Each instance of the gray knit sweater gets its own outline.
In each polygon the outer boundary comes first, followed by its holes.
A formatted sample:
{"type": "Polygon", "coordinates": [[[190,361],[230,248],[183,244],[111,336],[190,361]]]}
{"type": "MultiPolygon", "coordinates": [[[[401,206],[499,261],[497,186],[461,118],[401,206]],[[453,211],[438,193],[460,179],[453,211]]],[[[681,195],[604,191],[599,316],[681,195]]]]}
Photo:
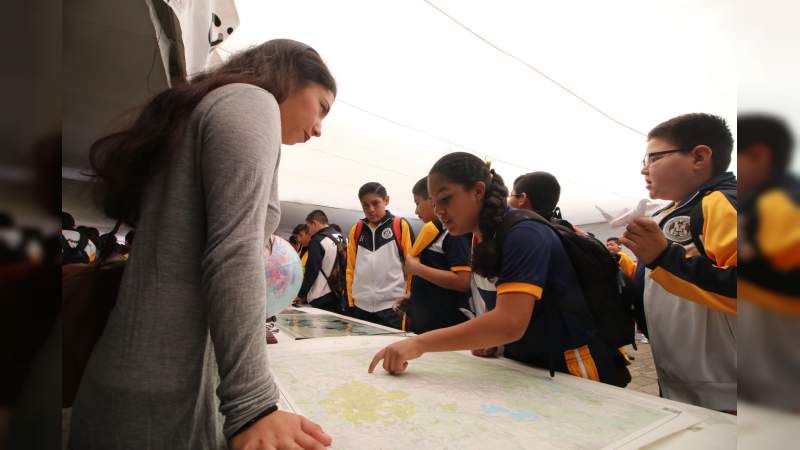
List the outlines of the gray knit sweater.
{"type": "Polygon", "coordinates": [[[277,228],[280,216],[277,188],[277,172],[280,155],[281,131],[278,103],[269,92],[251,85],[233,83],[208,93],[192,114],[182,142],[171,150],[146,187],[136,236],[114,310],[86,368],[73,409],[70,447],[76,449],[201,449],[226,448],[226,438],[253,417],[277,401],[278,393],[268,367],[265,334],[265,304],[266,284],[263,255],[265,240],[277,228]]]}

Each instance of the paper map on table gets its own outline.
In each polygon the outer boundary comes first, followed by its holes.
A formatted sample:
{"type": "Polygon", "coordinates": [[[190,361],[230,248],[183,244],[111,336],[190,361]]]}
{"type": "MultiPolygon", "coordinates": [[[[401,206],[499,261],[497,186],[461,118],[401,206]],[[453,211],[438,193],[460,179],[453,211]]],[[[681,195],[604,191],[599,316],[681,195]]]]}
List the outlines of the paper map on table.
{"type": "Polygon", "coordinates": [[[621,389],[612,389],[559,373],[553,380],[543,372],[500,359],[496,360],[482,359],[463,353],[431,353],[411,362],[408,372],[398,376],[387,375],[380,367],[373,375],[366,372],[375,351],[392,342],[392,337],[368,337],[293,342],[270,351],[270,364],[278,382],[284,402],[292,409],[319,423],[335,439],[332,448],[344,449],[413,448],[508,448],[566,449],[635,448],[661,437],[687,428],[698,422],[697,418],[677,409],[643,399],[640,395],[621,389]]]}

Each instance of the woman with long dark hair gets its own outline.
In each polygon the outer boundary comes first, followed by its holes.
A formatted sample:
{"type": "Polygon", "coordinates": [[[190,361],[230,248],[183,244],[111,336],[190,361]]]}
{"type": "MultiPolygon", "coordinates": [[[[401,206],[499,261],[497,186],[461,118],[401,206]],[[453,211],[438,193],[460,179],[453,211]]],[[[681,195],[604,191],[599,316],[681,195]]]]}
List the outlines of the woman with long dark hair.
{"type": "Polygon", "coordinates": [[[336,82],[317,52],[301,42],[282,39],[270,41],[237,54],[220,67],[161,93],[147,104],[131,127],[98,140],[91,148],[90,156],[105,213],[138,229],[115,307],[85,369],[73,408],[70,445],[74,449],[113,448],[323,448],[331,439],[315,424],[302,417],[275,409],[279,394],[268,367],[265,333],[266,283],[263,257],[266,240],[278,226],[280,214],[277,189],[277,172],[282,144],[293,145],[321,135],[321,123],[335,100],[336,82]]]}
{"type": "Polygon", "coordinates": [[[487,311],[474,319],[457,325],[432,331],[389,345],[375,355],[369,368],[371,373],[381,360],[384,369],[394,374],[406,370],[409,361],[429,352],[468,350],[479,356],[493,356],[500,345],[504,345],[504,355],[525,363],[598,381],[624,386],[630,378],[613,349],[593,337],[592,330],[586,330],[577,318],[563,312],[582,310],[589,314],[575,271],[558,234],[546,224],[530,220],[519,221],[508,229],[501,246],[498,232],[510,210],[507,205],[508,191],[501,177],[478,157],[468,153],[459,152],[446,155],[437,161],[430,171],[428,179],[428,191],[435,205],[434,210],[445,228],[454,236],[473,233],[472,270],[476,287],[472,292],[487,311]]]}

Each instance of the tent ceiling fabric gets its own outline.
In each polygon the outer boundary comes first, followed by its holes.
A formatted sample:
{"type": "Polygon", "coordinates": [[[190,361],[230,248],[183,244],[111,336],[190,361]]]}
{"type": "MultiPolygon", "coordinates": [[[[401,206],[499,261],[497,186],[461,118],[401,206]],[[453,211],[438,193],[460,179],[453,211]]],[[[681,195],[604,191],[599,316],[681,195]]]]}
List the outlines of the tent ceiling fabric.
{"type": "MultiPolygon", "coordinates": [[[[561,207],[566,218],[577,224],[601,221],[595,203],[609,212],[631,206],[646,194],[639,167],[645,144],[645,137],[605,117],[535,71],[486,44],[425,1],[368,2],[236,0],[240,27],[220,45],[224,54],[279,37],[298,39],[315,47],[329,65],[339,85],[339,96],[323,126],[323,137],[283,149],[280,170],[281,201],[359,210],[357,190],[366,181],[380,181],[388,188],[392,212],[413,217],[412,185],[445,153],[463,150],[494,160],[494,167],[510,185],[519,174],[540,169],[556,174],[562,185],[561,207]]],[[[686,0],[671,2],[536,2],[431,0],[434,5],[499,47],[531,65],[619,121],[645,134],[656,123],[678,114],[700,111],[722,115],[735,127],[736,89],[733,10],[726,2],[686,0]]],[[[129,107],[131,90],[121,84],[116,90],[101,84],[98,92],[65,92],[65,104],[74,103],[73,121],[65,126],[64,165],[85,169],[88,137],[98,134],[91,124],[78,125],[80,119],[105,126],[117,114],[109,106],[129,107]]],[[[163,69],[152,71],[155,40],[146,7],[140,3],[135,8],[139,27],[151,26],[150,32],[133,33],[125,24],[120,40],[149,39],[138,52],[116,52],[131,64],[141,65],[117,75],[138,80],[140,103],[150,96],[154,81],[166,82],[163,69]]],[[[114,41],[110,28],[102,39],[114,41]]]]}
{"type": "MultiPolygon", "coordinates": [[[[493,166],[510,184],[517,176],[531,170],[550,170],[562,183],[562,210],[575,224],[600,221],[594,204],[613,210],[629,206],[646,195],[639,168],[646,138],[608,119],[535,72],[483,42],[423,1],[284,2],[256,0],[237,0],[241,26],[222,46],[230,52],[277,37],[293,38],[314,46],[328,63],[339,85],[338,99],[323,126],[323,136],[306,144],[284,148],[281,164],[281,196],[284,200],[358,209],[357,188],[366,181],[379,181],[387,186],[395,212],[412,214],[411,186],[446,152],[465,150],[496,160],[493,166]]],[[[656,124],[680,113],[703,111],[723,116],[735,127],[736,93],[732,7],[718,1],[640,2],[491,2],[436,0],[434,4],[488,40],[534,66],[617,119],[644,133],[656,124]]]]}

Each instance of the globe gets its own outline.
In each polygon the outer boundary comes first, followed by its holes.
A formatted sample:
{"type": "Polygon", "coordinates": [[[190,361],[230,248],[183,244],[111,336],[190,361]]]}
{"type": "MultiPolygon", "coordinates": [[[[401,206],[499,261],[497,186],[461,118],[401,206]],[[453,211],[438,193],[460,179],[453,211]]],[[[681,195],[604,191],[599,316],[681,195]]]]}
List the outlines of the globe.
{"type": "Polygon", "coordinates": [[[276,315],[289,306],[296,297],[302,284],[303,272],[299,256],[290,243],[281,237],[273,235],[270,238],[264,251],[266,284],[267,288],[266,296],[267,318],[276,315]]]}

